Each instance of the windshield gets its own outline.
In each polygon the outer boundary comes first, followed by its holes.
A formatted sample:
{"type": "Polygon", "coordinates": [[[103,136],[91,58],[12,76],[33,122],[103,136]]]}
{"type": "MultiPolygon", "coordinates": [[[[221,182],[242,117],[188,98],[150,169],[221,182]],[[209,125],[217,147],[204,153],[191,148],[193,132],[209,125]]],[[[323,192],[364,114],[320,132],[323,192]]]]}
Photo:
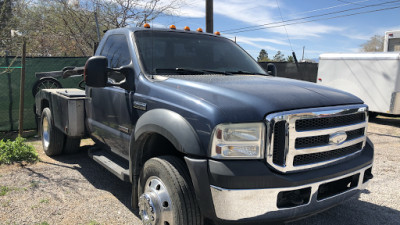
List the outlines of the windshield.
{"type": "Polygon", "coordinates": [[[206,35],[201,35],[194,33],[166,32],[158,31],[136,31],[135,37],[139,52],[140,58],[146,74],[172,75],[181,74],[189,75],[190,74],[209,74],[213,73],[230,74],[266,74],[264,70],[242,49],[237,45],[228,39],[206,35]]]}

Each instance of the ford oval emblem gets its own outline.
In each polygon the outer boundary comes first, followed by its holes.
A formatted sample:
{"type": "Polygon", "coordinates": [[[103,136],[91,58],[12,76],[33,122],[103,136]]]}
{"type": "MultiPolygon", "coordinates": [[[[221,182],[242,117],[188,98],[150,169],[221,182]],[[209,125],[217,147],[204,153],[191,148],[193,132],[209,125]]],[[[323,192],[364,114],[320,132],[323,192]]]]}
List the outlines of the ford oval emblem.
{"type": "Polygon", "coordinates": [[[341,144],[347,139],[347,135],[346,132],[342,131],[337,131],[339,132],[334,133],[329,136],[329,143],[332,144],[340,145],[341,144]]]}

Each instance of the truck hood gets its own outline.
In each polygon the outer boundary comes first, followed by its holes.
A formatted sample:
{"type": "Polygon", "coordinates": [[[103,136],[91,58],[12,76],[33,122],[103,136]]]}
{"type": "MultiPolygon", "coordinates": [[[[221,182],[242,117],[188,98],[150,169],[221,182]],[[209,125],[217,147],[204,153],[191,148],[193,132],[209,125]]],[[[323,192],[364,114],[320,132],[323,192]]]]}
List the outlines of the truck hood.
{"type": "Polygon", "coordinates": [[[159,83],[168,87],[185,93],[198,101],[211,105],[226,115],[226,120],[232,122],[236,121],[245,122],[242,120],[251,121],[259,121],[263,119],[266,114],[279,111],[283,111],[295,109],[331,106],[350,104],[359,104],[364,103],[359,98],[346,92],[308,82],[294,80],[290,79],[266,76],[244,75],[235,75],[231,76],[223,75],[206,75],[186,76],[179,75],[171,77],[159,83]]]}

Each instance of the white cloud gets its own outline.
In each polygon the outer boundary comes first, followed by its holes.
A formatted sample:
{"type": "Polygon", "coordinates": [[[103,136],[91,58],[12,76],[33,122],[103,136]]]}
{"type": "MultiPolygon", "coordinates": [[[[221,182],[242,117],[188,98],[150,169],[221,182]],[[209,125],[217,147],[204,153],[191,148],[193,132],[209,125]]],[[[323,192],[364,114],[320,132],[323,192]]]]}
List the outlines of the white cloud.
{"type": "Polygon", "coordinates": [[[186,2],[188,3],[180,7],[181,8],[177,10],[178,13],[174,16],[178,16],[192,18],[204,18],[205,16],[205,2],[204,0],[200,0],[196,1],[196,0],[192,2],[186,2]]]}
{"type": "MultiPolygon", "coordinates": [[[[232,20],[231,24],[225,24],[223,28],[218,28],[228,34],[230,29],[237,29],[237,23],[234,21],[240,22],[249,26],[258,26],[253,28],[259,28],[264,24],[275,23],[281,21],[279,12],[275,1],[267,0],[252,1],[250,5],[248,0],[219,0],[214,2],[214,15],[220,15],[232,20]]],[[[305,39],[311,37],[319,37],[324,34],[342,31],[342,28],[320,24],[320,23],[313,22],[311,23],[301,24],[286,26],[290,38],[297,39],[305,39]]],[[[190,2],[185,6],[181,7],[179,11],[179,16],[193,18],[205,18],[205,1],[203,0],[199,1],[190,2]]],[[[285,27],[272,28],[262,29],[262,31],[286,35],[285,27]]],[[[283,15],[285,11],[285,6],[280,4],[283,15]]],[[[287,8],[288,12],[294,10],[287,8]]],[[[292,18],[283,18],[287,20],[292,18]]],[[[274,24],[278,26],[282,24],[274,24]]]]}
{"type": "Polygon", "coordinates": [[[257,48],[258,49],[264,49],[269,50],[278,51],[278,49],[274,47],[268,45],[262,44],[258,44],[255,42],[244,39],[238,39],[237,42],[240,45],[246,44],[257,48]]]}
{"type": "MultiPolygon", "coordinates": [[[[247,45],[255,47],[258,49],[263,49],[275,51],[276,51],[280,50],[270,45],[267,44],[275,44],[280,45],[289,46],[289,43],[287,41],[283,41],[275,39],[259,37],[252,37],[240,36],[236,36],[236,42],[240,45],[247,45]]],[[[229,35],[225,36],[229,38],[233,40],[234,40],[235,36],[229,35]]]]}
{"type": "Polygon", "coordinates": [[[343,36],[350,39],[357,40],[369,40],[371,36],[366,34],[356,33],[349,31],[351,32],[346,32],[342,33],[343,36]]]}
{"type": "Polygon", "coordinates": [[[400,26],[394,26],[390,27],[379,27],[378,29],[376,28],[371,28],[368,30],[364,29],[362,33],[353,32],[354,28],[346,28],[346,31],[348,32],[344,32],[340,33],[340,34],[349,39],[366,41],[368,40],[375,35],[377,35],[384,36],[386,31],[399,30],[400,30],[400,26]]]}

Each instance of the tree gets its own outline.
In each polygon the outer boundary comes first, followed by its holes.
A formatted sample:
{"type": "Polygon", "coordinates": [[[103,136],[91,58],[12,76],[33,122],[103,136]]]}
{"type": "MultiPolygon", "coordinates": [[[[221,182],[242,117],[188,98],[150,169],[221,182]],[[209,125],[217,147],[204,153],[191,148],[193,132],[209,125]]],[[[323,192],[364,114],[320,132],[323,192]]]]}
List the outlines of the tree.
{"type": "Polygon", "coordinates": [[[374,35],[374,36],[370,38],[370,40],[361,45],[361,51],[364,52],[383,52],[384,40],[384,36],[376,35],[374,35]]]}
{"type": "Polygon", "coordinates": [[[271,60],[268,58],[268,54],[266,50],[264,49],[263,48],[260,52],[258,58],[257,56],[257,61],[260,62],[266,62],[271,60]]]}
{"type": "MultiPolygon", "coordinates": [[[[27,51],[29,55],[36,56],[89,56],[93,54],[93,44],[98,41],[94,13],[97,13],[100,31],[127,26],[141,26],[146,22],[150,22],[162,14],[172,14],[181,4],[181,0],[162,1],[158,0],[53,0],[0,0],[0,1],[13,1],[12,18],[5,32],[8,33],[12,30],[16,30],[20,33],[28,40],[27,51]]],[[[16,46],[11,54],[18,54],[20,47],[16,46]]],[[[19,37],[14,37],[12,43],[20,43],[19,37]]],[[[4,49],[0,46],[0,52],[4,49]]]]}
{"type": "Polygon", "coordinates": [[[273,60],[273,61],[278,62],[283,62],[285,61],[284,54],[281,53],[281,51],[276,51],[278,52],[274,55],[273,60]]]}
{"type": "Polygon", "coordinates": [[[287,55],[286,61],[292,63],[294,63],[294,57],[290,55],[288,57],[287,55]]]}
{"type": "Polygon", "coordinates": [[[0,0],[0,49],[3,49],[7,50],[6,47],[9,43],[9,41],[11,37],[11,32],[8,28],[12,15],[12,4],[11,0],[0,0]]]}

